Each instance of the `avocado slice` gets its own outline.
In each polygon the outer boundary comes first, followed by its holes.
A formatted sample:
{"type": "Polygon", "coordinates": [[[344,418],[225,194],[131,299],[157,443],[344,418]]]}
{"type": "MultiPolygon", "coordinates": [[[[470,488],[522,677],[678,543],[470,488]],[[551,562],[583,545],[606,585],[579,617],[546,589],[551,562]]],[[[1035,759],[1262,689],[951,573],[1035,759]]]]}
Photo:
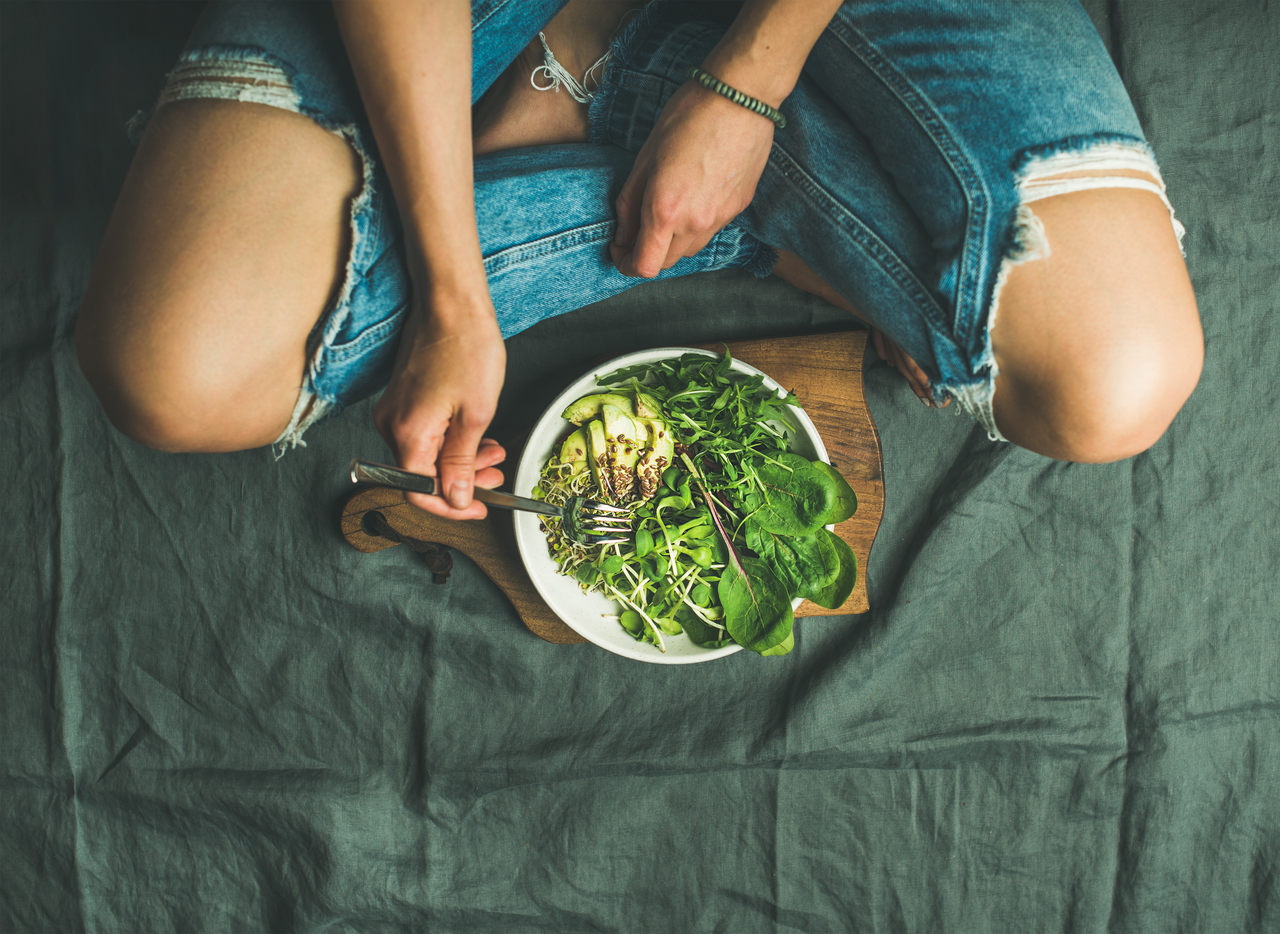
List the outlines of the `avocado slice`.
{"type": "Polygon", "coordinates": [[[603,423],[597,419],[586,423],[586,454],[597,486],[607,498],[612,496],[611,474],[607,468],[608,460],[607,443],[603,423]]]}
{"type": "Polygon", "coordinates": [[[636,479],[635,468],[640,456],[640,446],[645,437],[630,416],[621,408],[610,403],[602,403],[601,410],[608,454],[607,463],[610,473],[612,492],[617,500],[631,495],[636,479]]]}
{"type": "Polygon", "coordinates": [[[600,417],[603,404],[610,404],[620,409],[629,416],[635,412],[631,399],[624,395],[616,393],[595,393],[580,398],[565,408],[562,413],[562,417],[576,425],[581,425],[590,419],[600,417]]]}
{"type": "Polygon", "coordinates": [[[562,464],[572,464],[571,474],[576,474],[587,466],[587,442],[586,431],[582,428],[577,428],[563,442],[560,449],[559,459],[562,464]]]}
{"type": "Polygon", "coordinates": [[[647,433],[647,449],[636,465],[636,474],[640,499],[650,499],[658,488],[663,473],[674,457],[674,444],[669,427],[666,422],[660,419],[644,419],[643,425],[647,433]]]}

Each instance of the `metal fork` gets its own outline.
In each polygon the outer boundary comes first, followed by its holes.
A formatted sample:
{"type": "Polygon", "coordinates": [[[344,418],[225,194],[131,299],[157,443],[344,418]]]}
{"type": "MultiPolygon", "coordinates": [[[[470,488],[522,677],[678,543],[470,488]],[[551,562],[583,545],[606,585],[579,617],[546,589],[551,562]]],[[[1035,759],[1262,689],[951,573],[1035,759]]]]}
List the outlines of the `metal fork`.
{"type": "MultiPolygon", "coordinates": [[[[629,510],[623,507],[581,497],[569,497],[563,507],[510,493],[475,487],[473,497],[488,505],[510,510],[525,511],[560,519],[566,537],[581,544],[591,546],[622,543],[631,541],[631,518],[629,510]]],[[[438,495],[436,478],[403,470],[389,465],[353,459],[350,464],[350,478],[353,484],[363,482],[404,491],[438,495]]]]}

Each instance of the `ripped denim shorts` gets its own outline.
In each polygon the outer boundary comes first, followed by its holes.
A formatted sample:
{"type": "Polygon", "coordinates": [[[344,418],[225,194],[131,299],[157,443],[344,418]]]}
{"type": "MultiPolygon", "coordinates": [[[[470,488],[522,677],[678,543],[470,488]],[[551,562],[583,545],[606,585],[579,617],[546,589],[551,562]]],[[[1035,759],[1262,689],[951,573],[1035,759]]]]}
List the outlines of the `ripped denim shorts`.
{"type": "MultiPolygon", "coordinates": [[[[751,205],[698,253],[662,273],[666,278],[737,266],[767,276],[778,248],[793,251],[923,367],[939,402],[951,397],[998,441],[992,409],[996,365],[989,340],[1002,282],[1011,265],[1045,254],[1047,246],[1030,205],[1045,197],[1088,188],[1137,186],[1166,197],[1155,161],[1118,75],[1090,19],[1075,0],[1024,0],[1012,6],[957,0],[854,0],[840,10],[813,49],[800,82],[781,108],[786,116],[751,205]]],[[[475,168],[477,218],[491,294],[504,336],[633,287],[640,281],[617,273],[606,252],[614,227],[613,201],[664,103],[722,35],[738,4],[655,0],[621,29],[589,112],[591,142],[519,149],[480,157],[475,168]]],[[[295,415],[277,446],[296,444],[314,420],[380,390],[388,378],[410,290],[395,207],[329,5],[311,2],[215,2],[205,11],[158,101],[221,97],[301,112],[349,142],[363,162],[364,183],[350,206],[351,246],[342,288],[314,332],[295,415]]],[[[559,0],[473,0],[473,99],[478,99],[560,6],[559,0]]]]}

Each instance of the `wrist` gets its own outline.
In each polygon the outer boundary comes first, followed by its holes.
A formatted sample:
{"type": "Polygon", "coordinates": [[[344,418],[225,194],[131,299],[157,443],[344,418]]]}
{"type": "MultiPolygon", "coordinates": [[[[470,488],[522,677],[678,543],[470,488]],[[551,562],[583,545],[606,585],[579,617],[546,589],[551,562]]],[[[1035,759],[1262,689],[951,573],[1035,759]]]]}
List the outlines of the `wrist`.
{"type": "Polygon", "coordinates": [[[695,67],[690,69],[690,77],[700,86],[751,112],[767,119],[780,129],[785,128],[787,124],[785,116],[776,108],[727,84],[704,70],[695,67]]]}
{"type": "Polygon", "coordinates": [[[429,318],[438,327],[469,327],[476,324],[494,322],[496,315],[488,289],[488,284],[481,265],[478,272],[466,274],[458,266],[447,268],[437,275],[417,264],[411,263],[415,270],[410,276],[413,295],[412,312],[425,320],[429,318]]]}
{"type": "Polygon", "coordinates": [[[699,67],[726,85],[778,109],[797,83],[803,60],[792,68],[791,63],[781,66],[770,56],[762,56],[747,48],[723,48],[716,46],[699,67]]]}
{"type": "Polygon", "coordinates": [[[420,314],[430,317],[438,327],[449,329],[470,329],[479,325],[488,326],[496,324],[496,314],[487,289],[487,283],[481,283],[468,287],[460,283],[432,284],[417,293],[421,299],[415,303],[420,314]]]}
{"type": "Polygon", "coordinates": [[[841,0],[746,0],[725,34],[702,63],[701,68],[726,84],[777,109],[795,87],[810,52],[841,4],[841,0]]]}
{"type": "Polygon", "coordinates": [[[443,244],[439,242],[425,249],[416,238],[409,235],[406,248],[410,281],[417,306],[429,311],[432,317],[444,323],[477,318],[493,318],[494,312],[478,241],[468,249],[464,238],[443,244]]]}

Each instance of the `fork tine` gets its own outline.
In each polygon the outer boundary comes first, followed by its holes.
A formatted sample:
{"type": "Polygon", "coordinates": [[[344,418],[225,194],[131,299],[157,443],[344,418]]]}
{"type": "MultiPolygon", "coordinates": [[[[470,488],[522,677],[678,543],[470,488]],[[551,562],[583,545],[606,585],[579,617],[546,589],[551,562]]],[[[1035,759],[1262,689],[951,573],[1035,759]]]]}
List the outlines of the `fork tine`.
{"type": "Polygon", "coordinates": [[[575,498],[565,504],[562,519],[568,536],[584,545],[596,546],[631,542],[631,509],[584,498],[575,498]]]}
{"type": "Polygon", "coordinates": [[[602,515],[598,516],[584,513],[579,515],[579,522],[583,524],[619,529],[622,528],[630,528],[631,524],[631,517],[621,516],[602,515]]]}

